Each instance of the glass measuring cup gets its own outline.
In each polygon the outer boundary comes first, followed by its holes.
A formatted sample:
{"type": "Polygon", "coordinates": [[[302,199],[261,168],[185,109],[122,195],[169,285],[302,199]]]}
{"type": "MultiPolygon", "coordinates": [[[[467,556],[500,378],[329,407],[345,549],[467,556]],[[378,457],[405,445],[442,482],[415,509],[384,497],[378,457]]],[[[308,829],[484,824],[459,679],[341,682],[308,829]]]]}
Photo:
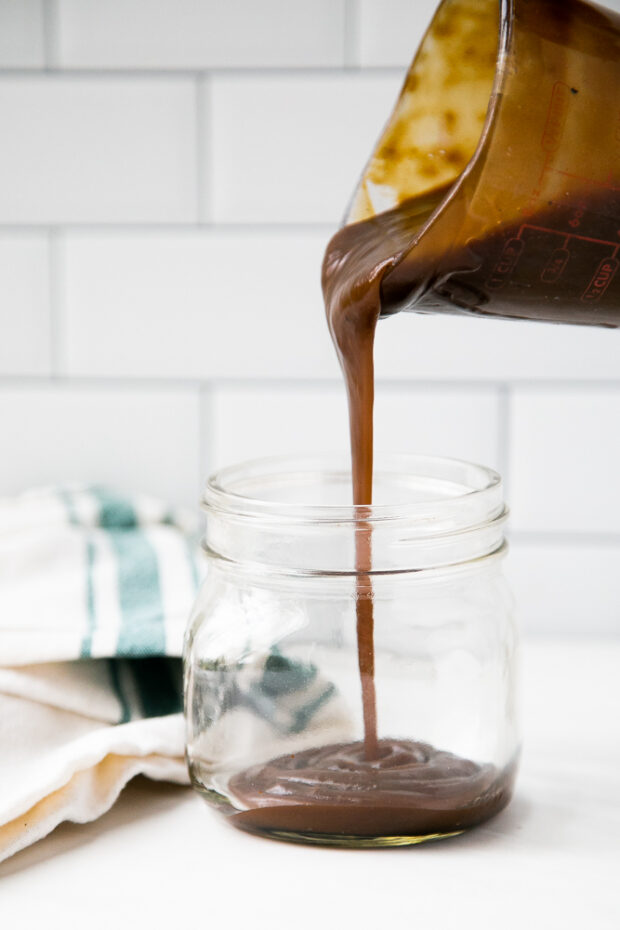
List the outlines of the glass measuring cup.
{"type": "Polygon", "coordinates": [[[349,208],[346,224],[369,220],[387,240],[394,260],[381,283],[382,316],[404,309],[420,312],[447,312],[611,326],[620,324],[620,15],[579,0],[443,0],[409,71],[396,107],[365,169],[349,208]]]}

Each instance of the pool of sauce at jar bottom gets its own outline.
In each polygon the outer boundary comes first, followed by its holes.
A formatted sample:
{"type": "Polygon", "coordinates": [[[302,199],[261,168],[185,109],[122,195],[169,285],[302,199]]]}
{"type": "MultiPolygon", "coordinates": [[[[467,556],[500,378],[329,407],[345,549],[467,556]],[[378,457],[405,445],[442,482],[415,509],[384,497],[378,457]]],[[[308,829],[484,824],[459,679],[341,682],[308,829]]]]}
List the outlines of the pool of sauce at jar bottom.
{"type": "Polygon", "coordinates": [[[514,763],[501,771],[492,765],[478,764],[438,750],[425,743],[394,739],[380,739],[378,743],[378,759],[365,760],[363,742],[332,745],[280,757],[242,772],[230,781],[229,788],[237,802],[249,809],[231,815],[233,825],[251,832],[280,832],[367,837],[388,836],[423,836],[458,832],[489,819],[505,807],[511,796],[515,772],[514,763]]]}

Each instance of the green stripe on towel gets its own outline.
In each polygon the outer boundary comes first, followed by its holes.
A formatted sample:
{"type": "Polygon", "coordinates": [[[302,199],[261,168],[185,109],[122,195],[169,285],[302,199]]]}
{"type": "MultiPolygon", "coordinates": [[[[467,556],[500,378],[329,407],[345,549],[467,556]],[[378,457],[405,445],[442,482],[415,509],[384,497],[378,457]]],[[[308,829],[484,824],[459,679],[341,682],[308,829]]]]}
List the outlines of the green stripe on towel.
{"type": "Polygon", "coordinates": [[[127,723],[131,718],[131,713],[129,703],[121,684],[120,675],[121,660],[116,659],[109,659],[108,664],[112,686],[120,705],[121,715],[119,722],[121,724],[127,723]]]}
{"type": "Polygon", "coordinates": [[[144,717],[157,717],[180,712],[182,708],[182,660],[159,656],[139,660],[135,660],[130,663],[144,717]]]}
{"type": "Polygon", "coordinates": [[[118,561],[118,585],[121,614],[121,624],[116,651],[116,655],[131,658],[139,658],[165,654],[166,639],[162,596],[157,555],[155,550],[142,529],[130,502],[122,498],[113,496],[103,489],[97,487],[93,492],[99,504],[101,526],[107,530],[111,544],[118,561]]]}
{"type": "Polygon", "coordinates": [[[335,695],[336,691],[335,687],[332,683],[328,683],[327,687],[319,696],[295,713],[290,732],[294,734],[302,733],[309,725],[312,719],[321,707],[325,705],[330,698],[335,695]]]}
{"type": "Polygon", "coordinates": [[[86,587],[87,629],[82,641],[80,654],[82,658],[87,658],[91,656],[92,650],[92,642],[93,634],[96,624],[95,606],[94,585],[94,580],[93,576],[96,557],[96,548],[92,539],[89,538],[86,547],[86,562],[87,572],[86,587]]]}
{"type": "Polygon", "coordinates": [[[92,492],[99,506],[99,525],[105,529],[132,529],[138,527],[138,521],[132,503],[124,498],[110,494],[104,487],[93,487],[92,492]]]}

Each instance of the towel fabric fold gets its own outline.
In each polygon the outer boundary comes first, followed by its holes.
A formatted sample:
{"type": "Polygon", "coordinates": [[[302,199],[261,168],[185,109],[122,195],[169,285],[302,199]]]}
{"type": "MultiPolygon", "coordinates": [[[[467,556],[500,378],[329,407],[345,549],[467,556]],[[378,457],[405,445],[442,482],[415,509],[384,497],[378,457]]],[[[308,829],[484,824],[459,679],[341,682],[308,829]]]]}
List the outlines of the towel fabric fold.
{"type": "Polygon", "coordinates": [[[82,822],[94,819],[110,807],[128,780],[138,773],[186,784],[181,684],[181,656],[184,631],[200,575],[195,521],[149,498],[125,498],[96,487],[73,487],[61,489],[40,489],[0,501],[0,860],[47,834],[64,819],[82,822]]]}

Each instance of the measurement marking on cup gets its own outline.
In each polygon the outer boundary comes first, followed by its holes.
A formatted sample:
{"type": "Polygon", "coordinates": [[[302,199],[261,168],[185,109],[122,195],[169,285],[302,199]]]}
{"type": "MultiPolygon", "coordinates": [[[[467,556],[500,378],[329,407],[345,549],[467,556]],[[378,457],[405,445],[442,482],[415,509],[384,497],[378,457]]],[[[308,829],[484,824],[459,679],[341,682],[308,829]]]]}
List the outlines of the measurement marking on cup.
{"type": "Polygon", "coordinates": [[[600,239],[527,223],[523,223],[517,235],[508,239],[486,285],[490,289],[500,290],[509,279],[516,267],[525,247],[524,232],[529,230],[562,237],[562,245],[553,251],[540,276],[544,283],[554,284],[561,278],[570,260],[569,244],[572,239],[595,244],[613,249],[613,253],[601,261],[593,278],[588,287],[581,297],[582,301],[590,303],[600,299],[604,294],[615,276],[620,264],[616,257],[620,249],[620,242],[600,239]]]}
{"type": "Polygon", "coordinates": [[[554,283],[558,281],[563,273],[571,256],[565,246],[564,248],[555,249],[541,275],[541,280],[545,283],[554,283]]]}
{"type": "Polygon", "coordinates": [[[503,248],[501,255],[487,284],[488,288],[497,289],[502,287],[514,269],[523,250],[525,243],[520,237],[513,237],[506,242],[503,248]]]}
{"type": "Polygon", "coordinates": [[[553,171],[557,174],[592,185],[614,192],[620,192],[620,187],[613,186],[606,181],[599,180],[564,171],[556,168],[549,169],[553,171]]]}
{"type": "Polygon", "coordinates": [[[605,240],[585,236],[574,233],[567,233],[564,231],[531,224],[523,224],[520,228],[517,238],[520,239],[522,234],[525,229],[530,229],[550,234],[561,236],[564,240],[564,249],[570,239],[575,239],[608,246],[617,249],[620,244],[614,241],[605,240]]]}
{"type": "Polygon", "coordinates": [[[598,301],[605,293],[613,280],[620,266],[620,262],[614,257],[607,257],[601,261],[590,283],[582,295],[581,301],[585,303],[590,303],[598,301]]]}
{"type": "Polygon", "coordinates": [[[546,153],[556,152],[560,147],[568,113],[570,98],[570,89],[569,85],[558,80],[553,86],[547,117],[541,141],[541,147],[546,153]]]}

